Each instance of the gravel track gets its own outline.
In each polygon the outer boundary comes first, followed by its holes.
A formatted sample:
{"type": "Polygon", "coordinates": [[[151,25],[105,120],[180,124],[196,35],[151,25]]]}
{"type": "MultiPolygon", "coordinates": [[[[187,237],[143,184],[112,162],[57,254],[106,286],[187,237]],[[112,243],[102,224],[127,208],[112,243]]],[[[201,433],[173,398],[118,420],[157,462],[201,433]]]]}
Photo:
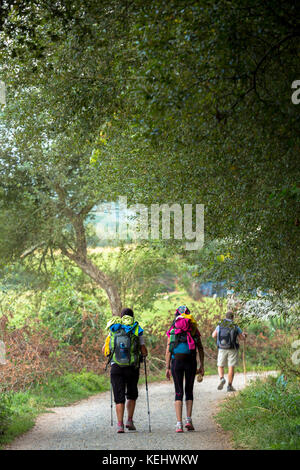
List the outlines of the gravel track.
{"type": "MultiPolygon", "coordinates": [[[[49,413],[45,413],[39,416],[33,429],[18,438],[6,448],[10,450],[67,450],[71,449],[122,450],[136,449],[155,450],[196,450],[213,449],[218,450],[231,449],[230,441],[213,420],[213,415],[219,402],[227,395],[226,384],[223,391],[217,391],[218,376],[207,376],[202,383],[195,382],[193,420],[196,431],[179,434],[175,433],[174,389],[173,382],[149,383],[149,395],[152,433],[148,433],[148,421],[146,395],[144,384],[139,387],[139,398],[136,405],[135,420],[137,431],[117,434],[115,429],[116,419],[114,413],[114,428],[110,424],[110,392],[102,393],[81,401],[71,406],[51,408],[49,413]]],[[[237,374],[233,384],[238,391],[244,387],[244,374],[237,374]]],[[[257,373],[248,373],[248,380],[257,377],[257,373]]],[[[260,377],[268,373],[259,373],[260,377]]]]}

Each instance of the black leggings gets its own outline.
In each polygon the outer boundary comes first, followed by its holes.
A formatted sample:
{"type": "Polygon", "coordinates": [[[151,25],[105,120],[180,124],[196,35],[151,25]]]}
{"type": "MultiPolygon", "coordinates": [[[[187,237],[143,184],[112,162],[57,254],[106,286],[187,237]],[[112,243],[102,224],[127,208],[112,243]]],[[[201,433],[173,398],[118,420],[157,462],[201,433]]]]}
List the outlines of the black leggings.
{"type": "Polygon", "coordinates": [[[111,382],[113,390],[114,396],[114,400],[116,404],[125,403],[125,397],[129,400],[136,400],[138,397],[138,388],[137,386],[139,378],[139,369],[133,366],[121,367],[114,363],[111,367],[111,382]]]}
{"type": "Polygon", "coordinates": [[[184,393],[183,386],[184,376],[185,378],[185,400],[193,400],[193,390],[195,377],[197,368],[197,363],[196,358],[197,357],[193,356],[182,359],[173,359],[171,365],[171,370],[174,382],[175,388],[175,401],[182,401],[184,393]]]}

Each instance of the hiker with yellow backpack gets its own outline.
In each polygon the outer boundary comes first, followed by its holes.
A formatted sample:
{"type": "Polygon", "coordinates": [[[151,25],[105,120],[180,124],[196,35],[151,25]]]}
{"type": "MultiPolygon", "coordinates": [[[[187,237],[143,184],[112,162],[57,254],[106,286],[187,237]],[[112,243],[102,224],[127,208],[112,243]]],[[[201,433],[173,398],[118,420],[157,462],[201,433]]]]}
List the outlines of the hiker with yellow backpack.
{"type": "Polygon", "coordinates": [[[168,340],[166,352],[166,376],[168,380],[173,377],[175,389],[175,408],[177,420],[176,429],[177,434],[183,432],[182,414],[183,410],[183,397],[185,393],[186,407],[186,421],[185,428],[189,431],[193,431],[194,427],[192,422],[193,394],[193,390],[196,374],[204,375],[204,352],[201,340],[201,336],[197,326],[197,323],[186,306],[181,306],[176,309],[175,318],[171,327],[167,332],[168,340]],[[200,364],[199,368],[197,368],[197,350],[199,355],[200,364]]]}
{"type": "Polygon", "coordinates": [[[110,376],[112,389],[116,406],[117,424],[117,433],[124,433],[124,422],[125,402],[127,397],[127,412],[128,416],[126,426],[128,430],[136,430],[133,419],[136,401],[138,397],[138,388],[139,372],[141,357],[145,359],[148,353],[145,344],[143,334],[143,330],[135,320],[133,311],[129,308],[124,308],[121,312],[121,317],[115,316],[107,323],[106,328],[109,332],[102,350],[104,354],[108,359],[107,365],[111,365],[110,376]]]}

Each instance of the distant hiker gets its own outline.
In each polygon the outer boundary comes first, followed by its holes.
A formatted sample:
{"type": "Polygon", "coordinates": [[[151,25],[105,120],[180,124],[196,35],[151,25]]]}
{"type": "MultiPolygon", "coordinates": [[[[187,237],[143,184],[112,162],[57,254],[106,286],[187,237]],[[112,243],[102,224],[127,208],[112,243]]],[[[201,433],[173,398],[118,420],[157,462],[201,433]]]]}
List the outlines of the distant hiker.
{"type": "Polygon", "coordinates": [[[166,352],[166,376],[169,381],[172,373],[175,389],[175,408],[177,420],[176,428],[176,432],[183,432],[182,413],[184,392],[186,403],[186,421],[185,428],[189,431],[193,431],[194,427],[192,421],[193,393],[194,382],[196,374],[204,375],[204,352],[201,340],[201,336],[195,320],[186,306],[179,306],[175,313],[175,318],[171,327],[167,332],[168,340],[166,352]],[[200,364],[199,370],[197,369],[197,350],[199,354],[200,364]]]}
{"type": "Polygon", "coordinates": [[[234,374],[234,368],[238,363],[238,356],[239,344],[238,340],[245,340],[247,335],[243,333],[240,327],[233,322],[234,315],[230,310],[226,314],[226,318],[218,325],[211,336],[217,340],[218,352],[218,358],[217,363],[220,382],[217,388],[218,390],[222,390],[226,382],[224,375],[224,367],[228,365],[228,382],[227,391],[231,392],[235,391],[232,385],[234,374]]]}
{"type": "Polygon", "coordinates": [[[124,308],[121,313],[121,317],[115,316],[109,321],[106,327],[109,331],[109,335],[106,339],[103,349],[103,353],[110,358],[108,362],[111,366],[110,378],[116,405],[117,422],[117,433],[124,433],[124,426],[125,396],[127,399],[127,411],[128,417],[126,425],[127,430],[136,430],[133,420],[133,416],[138,392],[139,369],[141,360],[141,356],[147,357],[147,350],[144,341],[143,330],[134,319],[134,315],[132,309],[128,308],[124,308]]]}

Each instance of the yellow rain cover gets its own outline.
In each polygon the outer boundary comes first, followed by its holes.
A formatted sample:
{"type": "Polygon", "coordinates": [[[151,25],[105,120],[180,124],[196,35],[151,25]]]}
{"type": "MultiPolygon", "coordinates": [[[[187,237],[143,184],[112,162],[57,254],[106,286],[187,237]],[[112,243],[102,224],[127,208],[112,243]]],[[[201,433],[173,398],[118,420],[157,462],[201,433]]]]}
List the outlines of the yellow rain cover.
{"type": "Polygon", "coordinates": [[[109,343],[110,341],[110,336],[107,336],[107,337],[105,341],[105,348],[104,353],[105,357],[108,357],[110,353],[109,343]]]}
{"type": "Polygon", "coordinates": [[[109,329],[112,325],[116,324],[120,324],[128,326],[133,325],[134,321],[134,318],[130,316],[126,315],[125,314],[122,318],[119,316],[115,316],[111,318],[108,322],[106,326],[106,329],[109,329]]]}

